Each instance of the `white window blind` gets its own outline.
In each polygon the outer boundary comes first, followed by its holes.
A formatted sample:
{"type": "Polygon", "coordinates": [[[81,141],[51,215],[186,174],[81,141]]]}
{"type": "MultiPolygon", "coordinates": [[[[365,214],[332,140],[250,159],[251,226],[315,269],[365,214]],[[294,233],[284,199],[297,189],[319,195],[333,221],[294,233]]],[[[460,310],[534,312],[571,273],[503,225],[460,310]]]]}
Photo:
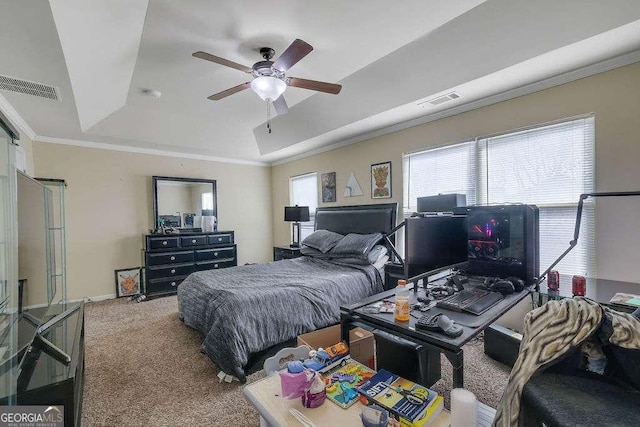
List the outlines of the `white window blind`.
{"type": "MultiPolygon", "coordinates": [[[[580,194],[594,191],[594,117],[586,117],[565,122],[479,140],[480,168],[486,175],[479,180],[486,183],[484,199],[490,204],[518,203],[535,204],[540,208],[540,260],[541,270],[546,269],[568,246],[573,237],[577,205],[580,194]]],[[[581,232],[577,247],[555,268],[559,271],[568,274],[594,275],[595,253],[594,208],[592,203],[587,203],[582,215],[581,232]]]]}
{"type": "MultiPolygon", "coordinates": [[[[536,204],[540,210],[540,267],[542,272],[566,249],[573,236],[577,204],[580,194],[594,191],[594,118],[589,116],[550,125],[479,139],[475,142],[469,142],[408,155],[404,157],[404,199],[405,215],[416,210],[416,197],[458,192],[466,194],[468,204],[494,204],[517,203],[536,204]]],[[[580,236],[577,247],[556,267],[561,273],[595,276],[595,236],[594,203],[588,200],[583,211],[580,236]]]]}
{"type": "Polygon", "coordinates": [[[452,146],[424,151],[408,155],[403,158],[404,213],[406,217],[417,210],[417,197],[442,194],[461,193],[466,194],[468,204],[476,204],[476,150],[476,142],[467,142],[452,146]]]}
{"type": "Polygon", "coordinates": [[[310,221],[301,223],[301,240],[313,232],[315,220],[315,214],[318,204],[318,196],[317,173],[310,173],[308,174],[302,175],[290,178],[290,202],[291,206],[299,205],[300,206],[309,206],[310,221]]]}

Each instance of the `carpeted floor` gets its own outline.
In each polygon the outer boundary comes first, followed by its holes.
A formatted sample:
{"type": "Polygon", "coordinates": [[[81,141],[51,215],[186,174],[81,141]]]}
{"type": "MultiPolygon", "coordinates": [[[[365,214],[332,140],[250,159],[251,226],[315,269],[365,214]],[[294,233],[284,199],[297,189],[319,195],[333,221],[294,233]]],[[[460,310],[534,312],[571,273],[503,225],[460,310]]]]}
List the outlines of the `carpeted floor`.
{"type": "MultiPolygon", "coordinates": [[[[236,381],[230,384],[217,382],[218,368],[199,350],[202,338],[199,333],[183,325],[177,317],[177,297],[166,297],[145,302],[140,304],[123,299],[86,304],[85,318],[86,336],[86,371],[83,410],[83,426],[176,426],[180,425],[259,426],[258,414],[244,398],[241,384],[236,381]]],[[[509,369],[485,356],[481,340],[477,340],[465,346],[465,386],[477,395],[481,401],[495,408],[507,380],[509,369]]],[[[432,387],[444,395],[448,406],[448,392],[451,387],[451,367],[443,356],[442,379],[432,387]]],[[[262,371],[249,376],[248,383],[263,378],[262,371]]]]}

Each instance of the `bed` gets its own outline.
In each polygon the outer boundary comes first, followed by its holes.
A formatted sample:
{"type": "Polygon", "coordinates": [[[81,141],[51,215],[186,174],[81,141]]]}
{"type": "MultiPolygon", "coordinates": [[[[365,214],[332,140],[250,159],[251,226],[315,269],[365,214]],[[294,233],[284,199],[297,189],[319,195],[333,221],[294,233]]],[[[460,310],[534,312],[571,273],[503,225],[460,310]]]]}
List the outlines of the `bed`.
{"type": "MultiPolygon", "coordinates": [[[[178,288],[178,317],[188,326],[201,332],[204,336],[201,350],[224,372],[246,382],[245,366],[252,355],[308,332],[339,323],[339,306],[352,303],[384,290],[380,270],[369,264],[360,265],[302,255],[300,258],[193,273],[178,288]]],[[[355,233],[363,235],[374,233],[387,233],[395,227],[397,204],[384,204],[325,208],[316,210],[315,230],[327,230],[344,235],[355,233]]]]}

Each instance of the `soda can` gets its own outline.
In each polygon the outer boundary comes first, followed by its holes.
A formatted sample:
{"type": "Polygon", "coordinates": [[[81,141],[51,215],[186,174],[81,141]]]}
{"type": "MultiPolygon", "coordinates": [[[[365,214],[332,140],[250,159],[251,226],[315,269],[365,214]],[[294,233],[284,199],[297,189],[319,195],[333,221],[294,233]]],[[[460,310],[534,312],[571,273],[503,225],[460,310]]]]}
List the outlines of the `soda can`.
{"type": "Polygon", "coordinates": [[[572,279],[572,291],[574,296],[585,296],[586,292],[586,278],[583,276],[578,275],[574,275],[572,279]]]}
{"type": "Polygon", "coordinates": [[[559,281],[560,279],[559,272],[555,270],[551,270],[548,274],[547,280],[548,284],[548,289],[554,291],[558,291],[559,289],[559,281]]]}

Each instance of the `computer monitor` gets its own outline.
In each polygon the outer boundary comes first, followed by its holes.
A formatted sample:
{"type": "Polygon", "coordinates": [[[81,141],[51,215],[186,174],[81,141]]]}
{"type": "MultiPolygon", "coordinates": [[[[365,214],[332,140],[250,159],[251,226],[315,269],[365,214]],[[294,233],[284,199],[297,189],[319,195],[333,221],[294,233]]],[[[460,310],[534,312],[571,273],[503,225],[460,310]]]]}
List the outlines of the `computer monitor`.
{"type": "Polygon", "coordinates": [[[467,257],[467,225],[465,215],[429,215],[422,217],[413,217],[405,219],[405,277],[413,277],[431,270],[466,261],[467,257]]]}
{"type": "Polygon", "coordinates": [[[467,215],[468,237],[468,265],[467,273],[475,275],[505,277],[514,276],[524,280],[526,285],[533,285],[539,274],[539,209],[534,205],[498,205],[494,206],[476,206],[463,208],[467,215]]]}

